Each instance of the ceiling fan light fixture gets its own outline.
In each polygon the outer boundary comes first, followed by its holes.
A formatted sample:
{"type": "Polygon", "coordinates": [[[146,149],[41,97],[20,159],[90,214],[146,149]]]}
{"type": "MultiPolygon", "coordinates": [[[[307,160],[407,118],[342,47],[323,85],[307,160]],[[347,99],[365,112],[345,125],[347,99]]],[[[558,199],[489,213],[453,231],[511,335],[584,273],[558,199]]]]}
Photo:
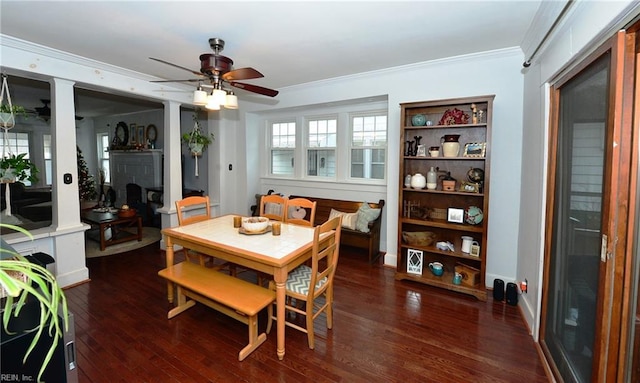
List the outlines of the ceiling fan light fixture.
{"type": "Polygon", "coordinates": [[[213,95],[209,95],[207,98],[207,102],[205,106],[206,109],[211,110],[220,110],[220,104],[217,102],[216,101],[213,95]]]}
{"type": "Polygon", "coordinates": [[[208,95],[206,91],[202,90],[203,89],[199,86],[194,92],[193,97],[193,104],[196,105],[200,105],[202,106],[207,104],[208,102],[208,95]]]}
{"type": "Polygon", "coordinates": [[[226,98],[227,94],[224,90],[220,89],[214,89],[212,92],[212,96],[214,101],[219,105],[224,105],[226,102],[226,98]]]}
{"type": "Polygon", "coordinates": [[[226,96],[226,100],[224,104],[224,107],[228,109],[238,109],[238,99],[236,95],[231,91],[226,96]]]}

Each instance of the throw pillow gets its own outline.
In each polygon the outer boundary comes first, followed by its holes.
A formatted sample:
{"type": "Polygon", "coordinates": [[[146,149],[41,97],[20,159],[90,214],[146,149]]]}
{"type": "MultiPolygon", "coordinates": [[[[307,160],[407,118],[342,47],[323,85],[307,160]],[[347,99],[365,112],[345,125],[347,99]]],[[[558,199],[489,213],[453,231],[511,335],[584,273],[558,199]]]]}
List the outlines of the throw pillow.
{"type": "Polygon", "coordinates": [[[356,229],[356,223],[358,215],[358,212],[353,213],[349,213],[338,211],[334,209],[331,209],[329,219],[330,220],[338,216],[342,216],[342,227],[354,230],[356,229]]]}
{"type": "Polygon", "coordinates": [[[376,220],[379,216],[381,212],[381,209],[377,209],[371,208],[367,202],[363,202],[357,213],[358,213],[358,216],[356,224],[356,230],[366,233],[370,233],[369,223],[376,220]]]}

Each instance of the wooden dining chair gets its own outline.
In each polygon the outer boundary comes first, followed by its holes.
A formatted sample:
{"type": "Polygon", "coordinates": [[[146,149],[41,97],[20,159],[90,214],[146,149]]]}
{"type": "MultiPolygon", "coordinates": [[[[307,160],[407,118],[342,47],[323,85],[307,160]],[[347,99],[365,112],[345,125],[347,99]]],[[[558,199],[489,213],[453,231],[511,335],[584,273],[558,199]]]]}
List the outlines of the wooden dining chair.
{"type": "Polygon", "coordinates": [[[285,218],[285,222],[288,223],[313,227],[315,219],[316,209],[317,202],[302,198],[293,198],[287,200],[285,218]],[[288,217],[291,213],[292,217],[288,217]]]}
{"type": "MultiPolygon", "coordinates": [[[[182,226],[210,219],[211,215],[210,200],[208,196],[191,196],[175,202],[177,213],[178,222],[179,226],[182,226]],[[204,213],[198,214],[190,214],[186,215],[184,211],[187,208],[195,207],[196,206],[204,206],[204,213]]],[[[209,259],[213,262],[213,257],[189,249],[183,248],[184,255],[187,260],[191,260],[192,257],[197,257],[201,266],[205,266],[207,260],[209,259]]]]}
{"type": "Polygon", "coordinates": [[[286,208],[287,198],[276,194],[269,195],[264,195],[261,197],[260,208],[260,216],[269,218],[270,220],[284,221],[286,216],[286,208]]]}
{"type": "MultiPolygon", "coordinates": [[[[302,265],[290,272],[285,284],[286,294],[285,311],[291,312],[305,316],[306,322],[305,327],[286,320],[285,324],[300,331],[307,333],[309,348],[314,349],[314,321],[321,313],[325,311],[327,328],[331,329],[333,325],[333,313],[332,309],[333,301],[333,282],[338,262],[341,231],[341,217],[336,217],[315,228],[312,251],[312,266],[302,265]],[[299,307],[298,303],[305,303],[303,308],[299,307]]],[[[273,305],[268,306],[268,320],[266,332],[269,333],[273,322],[276,318],[273,314],[273,305]]],[[[275,283],[270,281],[270,288],[275,290],[275,283]]]]}

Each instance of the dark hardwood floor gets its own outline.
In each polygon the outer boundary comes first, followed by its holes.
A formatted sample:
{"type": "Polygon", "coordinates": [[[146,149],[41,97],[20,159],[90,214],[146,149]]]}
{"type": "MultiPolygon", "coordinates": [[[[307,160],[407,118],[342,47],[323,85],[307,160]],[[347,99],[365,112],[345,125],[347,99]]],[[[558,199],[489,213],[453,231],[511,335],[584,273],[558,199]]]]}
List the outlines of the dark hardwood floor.
{"type": "MultiPolygon", "coordinates": [[[[238,362],[238,353],[247,343],[246,325],[199,304],[169,321],[166,316],[169,305],[166,299],[166,283],[156,275],[165,264],[164,252],[158,249],[157,244],[128,253],[87,260],[91,281],[66,290],[69,306],[75,317],[76,343],[80,382],[301,382],[547,382],[543,366],[517,309],[502,302],[480,302],[474,298],[411,282],[395,281],[393,269],[380,265],[368,266],[364,254],[342,252],[335,282],[334,328],[327,331],[324,315],[317,320],[315,350],[308,349],[306,334],[287,327],[285,359],[279,362],[276,353],[275,331],[268,335],[267,341],[242,362],[238,362]]],[[[264,329],[267,317],[263,314],[260,318],[260,331],[264,329]]]]}

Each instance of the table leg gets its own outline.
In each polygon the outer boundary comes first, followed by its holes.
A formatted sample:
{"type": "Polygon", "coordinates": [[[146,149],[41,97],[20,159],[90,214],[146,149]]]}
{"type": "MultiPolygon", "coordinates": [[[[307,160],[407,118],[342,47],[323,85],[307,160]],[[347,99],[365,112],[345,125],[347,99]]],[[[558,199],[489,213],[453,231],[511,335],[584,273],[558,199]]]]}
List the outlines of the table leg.
{"type": "Polygon", "coordinates": [[[100,249],[102,251],[104,251],[106,247],[105,231],[108,226],[108,224],[106,224],[100,223],[99,227],[100,249]]]}
{"type": "MultiPolygon", "coordinates": [[[[165,236],[166,246],[166,263],[167,267],[173,266],[174,261],[174,250],[172,240],[169,236],[165,236]]],[[[169,303],[173,303],[174,293],[174,286],[172,282],[168,281],[167,283],[168,295],[168,299],[169,303]]]]}
{"type": "Polygon", "coordinates": [[[142,219],[139,215],[137,218],[137,235],[138,233],[137,239],[138,241],[142,241],[142,219]]]}
{"type": "Polygon", "coordinates": [[[277,355],[279,360],[283,360],[285,353],[285,303],[286,298],[285,289],[285,284],[287,277],[287,273],[285,269],[275,271],[274,276],[274,281],[276,285],[276,313],[277,323],[276,321],[277,329],[277,355]]]}

